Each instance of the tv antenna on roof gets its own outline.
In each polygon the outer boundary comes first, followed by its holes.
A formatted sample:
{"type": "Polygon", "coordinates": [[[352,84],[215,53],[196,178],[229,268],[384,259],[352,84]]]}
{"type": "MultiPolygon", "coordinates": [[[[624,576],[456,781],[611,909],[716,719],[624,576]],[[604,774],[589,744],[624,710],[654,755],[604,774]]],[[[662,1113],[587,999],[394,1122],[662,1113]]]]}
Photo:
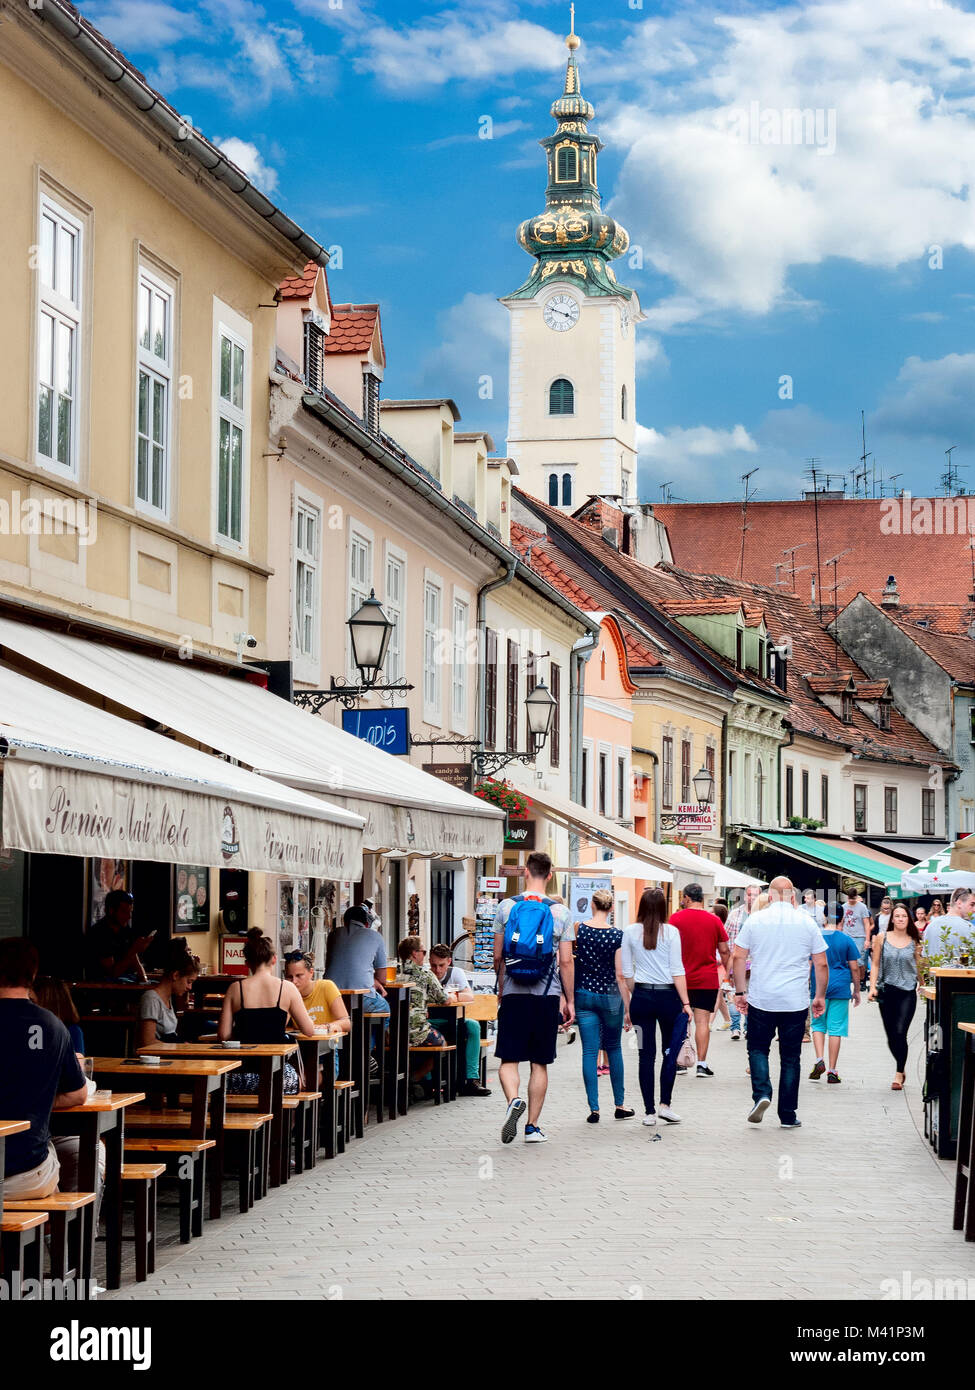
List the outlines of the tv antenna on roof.
{"type": "Polygon", "coordinates": [[[674,499],[670,490],[675,479],[659,484],[662,496],[662,501],[665,505],[669,503],[674,499]]]}
{"type": "Polygon", "coordinates": [[[941,477],[940,481],[946,497],[959,496],[965,495],[965,490],[961,484],[960,473],[965,466],[955,465],[952,458],[953,451],[959,446],[950,446],[945,452],[947,463],[946,471],[941,477]]]}
{"type": "Polygon", "coordinates": [[[743,574],[746,533],[748,529],[747,522],[747,511],[749,502],[754,495],[750,490],[750,479],[759,470],[757,466],[743,475],[742,474],[740,480],[744,485],[744,494],[742,504],[742,518],[741,545],[738,574],[739,579],[743,574]]]}
{"type": "Polygon", "coordinates": [[[792,589],[795,593],[795,579],[797,573],[809,568],[811,566],[800,566],[797,568],[795,560],[796,552],[810,544],[810,542],[806,542],[787,549],[783,549],[782,553],[791,567],[792,589]]]}
{"type": "MultiPolygon", "coordinates": [[[[841,582],[838,577],[838,561],[846,555],[852,553],[853,548],[851,547],[840,552],[825,562],[827,567],[833,566],[834,572],[831,590],[833,597],[833,622],[838,618],[838,591],[841,586],[841,582]]],[[[834,666],[838,666],[838,654],[839,646],[834,633],[834,666]]],[[[842,581],[843,586],[851,581],[842,581]]]]}
{"type": "Polygon", "coordinates": [[[822,591],[821,570],[820,537],[818,509],[818,493],[819,495],[817,465],[822,461],[816,457],[810,457],[806,459],[807,467],[806,471],[810,474],[812,482],[815,524],[816,560],[816,596],[820,621],[822,620],[822,591]]]}

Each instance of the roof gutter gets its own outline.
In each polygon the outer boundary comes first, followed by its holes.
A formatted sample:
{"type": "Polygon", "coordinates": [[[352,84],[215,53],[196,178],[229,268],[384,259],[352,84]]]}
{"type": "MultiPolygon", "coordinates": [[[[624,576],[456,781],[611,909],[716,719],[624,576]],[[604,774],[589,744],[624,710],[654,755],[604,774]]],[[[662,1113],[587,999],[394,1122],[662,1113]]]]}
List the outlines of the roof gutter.
{"type": "Polygon", "coordinates": [[[327,266],[329,253],[267,198],[216,146],[192,128],[174,108],[152,89],[134,68],[88,25],[84,25],[60,0],[44,0],[44,7],[32,11],[41,23],[50,24],[92,67],[160,130],[162,134],[214,178],[223,184],[280,235],[293,244],[301,255],[321,266],[327,266]]]}

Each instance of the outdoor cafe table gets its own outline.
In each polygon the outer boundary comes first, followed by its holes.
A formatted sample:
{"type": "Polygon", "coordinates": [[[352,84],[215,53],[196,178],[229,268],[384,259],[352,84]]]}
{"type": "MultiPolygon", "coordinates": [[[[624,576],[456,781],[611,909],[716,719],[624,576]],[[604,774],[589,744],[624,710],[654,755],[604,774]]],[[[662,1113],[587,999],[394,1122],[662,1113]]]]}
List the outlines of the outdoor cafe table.
{"type": "Polygon", "coordinates": [[[409,1035],[410,992],[415,983],[407,978],[383,982],[390,1007],[390,1022],[387,1055],[388,1074],[387,1079],[389,1118],[396,1119],[397,1115],[405,1115],[408,1109],[410,1072],[409,1053],[410,1040],[409,1035]]]}
{"type": "MultiPolygon", "coordinates": [[[[105,1182],[102,1208],[105,1212],[106,1232],[106,1284],[109,1289],[117,1289],[121,1283],[122,1233],[122,1167],[124,1159],[124,1113],[126,1108],[145,1100],[145,1091],[90,1096],[83,1104],[51,1111],[50,1132],[55,1137],[74,1136],[80,1138],[78,1180],[78,1191],[97,1192],[98,1142],[103,1140],[106,1159],[105,1182]]],[[[86,1223],[94,1220],[94,1206],[86,1208],[86,1223]]]]}
{"type": "MultiPolygon", "coordinates": [[[[163,1090],[170,1094],[188,1090],[192,1098],[189,1137],[193,1139],[213,1139],[216,1143],[208,1166],[210,1177],[210,1219],[219,1219],[222,1209],[226,1099],[226,1074],[240,1067],[240,1060],[228,1053],[218,1059],[162,1058],[158,1065],[144,1063],[140,1058],[94,1058],[92,1067],[98,1078],[131,1080],[136,1073],[149,1091],[163,1090]],[[210,1121],[209,1132],[207,1126],[208,1110],[210,1121]]],[[[132,1123],[138,1122],[138,1114],[133,1114],[132,1123]]]]}
{"type": "Polygon", "coordinates": [[[194,1043],[156,1043],[138,1050],[139,1055],[158,1055],[162,1058],[193,1058],[213,1060],[239,1060],[242,1070],[256,1072],[259,1078],[258,1099],[258,1111],[272,1114],[270,1142],[269,1182],[272,1187],[281,1185],[283,1134],[283,1061],[297,1051],[297,1043],[255,1044],[243,1043],[237,1048],[225,1048],[222,1044],[202,1041],[194,1043]]]}
{"type": "Polygon", "coordinates": [[[958,1026],[965,1047],[960,1105],[953,1229],[964,1231],[966,1241],[975,1241],[975,1022],[960,1022],[958,1026]]]}
{"type": "Polygon", "coordinates": [[[5,1165],[5,1141],[6,1137],[21,1133],[30,1128],[29,1121],[0,1121],[0,1216],[3,1211],[3,1188],[5,1165]]]}

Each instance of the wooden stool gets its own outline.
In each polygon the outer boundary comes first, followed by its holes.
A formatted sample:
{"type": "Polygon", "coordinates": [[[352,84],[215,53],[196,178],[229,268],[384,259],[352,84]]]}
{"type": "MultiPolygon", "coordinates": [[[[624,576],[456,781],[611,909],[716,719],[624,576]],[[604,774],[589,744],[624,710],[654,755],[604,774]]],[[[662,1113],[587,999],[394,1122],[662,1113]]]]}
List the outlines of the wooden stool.
{"type": "Polygon", "coordinates": [[[43,1263],[43,1233],[47,1218],[46,1213],[37,1211],[9,1212],[6,1203],[0,1224],[0,1274],[7,1285],[9,1298],[13,1301],[23,1301],[22,1284],[27,1279],[37,1280],[39,1285],[36,1299],[40,1300],[43,1263]]]}
{"type": "Polygon", "coordinates": [[[178,1181],[181,1243],[188,1244],[193,1236],[201,1236],[203,1222],[206,1151],[215,1147],[215,1141],[211,1139],[169,1138],[144,1137],[125,1140],[125,1152],[136,1154],[158,1154],[165,1157],[167,1173],[176,1175],[178,1181]],[[187,1158],[191,1164],[187,1175],[185,1168],[187,1158]]]}
{"type": "Polygon", "coordinates": [[[295,1171],[298,1176],[315,1165],[317,1161],[318,1137],[318,1114],[321,1091],[302,1091],[297,1094],[298,1107],[294,1122],[294,1145],[295,1171]]]}
{"type": "MultiPolygon", "coordinates": [[[[269,1113],[258,1115],[233,1113],[229,1109],[224,1118],[224,1138],[225,1150],[237,1165],[240,1212],[245,1212],[267,1192],[270,1124],[272,1117],[269,1113]]],[[[153,1112],[136,1108],[130,1112],[129,1128],[188,1130],[193,1120],[189,1112],[175,1111],[153,1112]]],[[[257,1096],[232,1096],[234,1109],[255,1109],[258,1102],[257,1096]]],[[[206,1127],[211,1128],[209,1115],[206,1127]]]]}
{"type": "Polygon", "coordinates": [[[387,1063],[385,1041],[390,1014],[386,1012],[363,1013],[363,1018],[366,1029],[366,1084],[368,1088],[365,1109],[374,1103],[376,1108],[376,1124],[382,1123],[384,1118],[387,1063]],[[374,1039],[378,1074],[373,1078],[371,1063],[374,1039]]]}
{"type": "Polygon", "coordinates": [[[319,1112],[319,1144],[325,1153],[326,1159],[334,1159],[337,1154],[344,1153],[349,1132],[350,1110],[350,1095],[354,1085],[353,1081],[336,1079],[332,1088],[325,1090],[319,1112]]]}
{"type": "Polygon", "coordinates": [[[434,1103],[439,1106],[442,1102],[445,1089],[448,1101],[455,1098],[451,1094],[450,1065],[451,1054],[456,1054],[456,1046],[452,1044],[424,1046],[410,1046],[410,1055],[432,1055],[434,1059],[434,1103]]]}
{"type": "Polygon", "coordinates": [[[95,1193],[56,1193],[47,1197],[5,1202],[4,1213],[33,1215],[39,1208],[46,1215],[50,1235],[49,1258],[51,1276],[61,1281],[74,1280],[78,1300],[86,1299],[93,1280],[95,1230],[94,1219],[95,1193]]]}
{"type": "Polygon", "coordinates": [[[165,1163],[155,1164],[123,1164],[121,1172],[123,1187],[123,1202],[128,1195],[133,1197],[133,1239],[135,1248],[136,1282],[144,1282],[155,1267],[157,1199],[158,1178],[167,1171],[165,1163]]]}

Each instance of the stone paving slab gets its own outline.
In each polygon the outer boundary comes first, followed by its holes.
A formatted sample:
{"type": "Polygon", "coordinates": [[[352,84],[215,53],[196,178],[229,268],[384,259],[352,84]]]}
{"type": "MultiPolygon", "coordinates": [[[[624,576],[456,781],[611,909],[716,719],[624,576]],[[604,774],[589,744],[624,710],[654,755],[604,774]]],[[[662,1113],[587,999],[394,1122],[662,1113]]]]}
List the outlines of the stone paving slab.
{"type": "Polygon", "coordinates": [[[878,1299],[887,1280],[971,1278],[975,1290],[975,1248],[951,1230],[953,1165],[938,1161],[924,1139],[919,1097],[923,1054],[920,1013],[914,1024],[906,1092],[889,1091],[893,1068],[875,1007],[858,1008],[840,1058],[841,1087],[807,1081],[813,1049],[804,1046],[799,1131],[779,1130],[772,1107],[759,1127],[744,1121],[751,1103],[744,1044],[714,1033],[709,1057],[715,1078],[680,1077],[673,1101],[683,1123],[653,1131],[641,1127],[636,1054],[624,1043],[627,1095],[639,1117],[616,1122],[607,1077],[601,1081],[602,1120],[587,1125],[579,1043],[560,1046],[542,1122],[550,1142],[536,1146],[498,1141],[504,1104],[491,1065],[493,1098],[417,1107],[403,1120],[371,1127],[344,1155],[274,1191],[243,1219],[233,1211],[188,1247],[169,1244],[159,1251],[156,1274],[144,1285],[128,1284],[110,1298],[486,1299],[511,1297],[639,1299],[878,1299]]]}

